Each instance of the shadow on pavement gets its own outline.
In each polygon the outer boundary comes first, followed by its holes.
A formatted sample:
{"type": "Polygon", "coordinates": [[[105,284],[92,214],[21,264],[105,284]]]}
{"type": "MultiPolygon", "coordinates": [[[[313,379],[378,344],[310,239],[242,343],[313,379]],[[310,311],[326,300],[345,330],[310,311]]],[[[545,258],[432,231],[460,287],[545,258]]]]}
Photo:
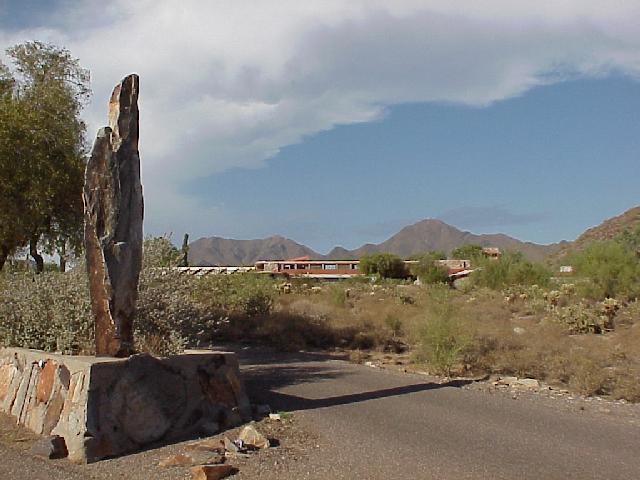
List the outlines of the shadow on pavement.
{"type": "Polygon", "coordinates": [[[242,365],[242,376],[252,402],[268,404],[275,410],[309,410],[349,404],[403,395],[449,387],[459,387],[471,383],[471,380],[457,380],[444,383],[419,383],[375,390],[330,396],[331,384],[327,384],[325,398],[311,398],[277,391],[285,387],[304,384],[317,384],[331,380],[343,379],[342,385],[349,385],[349,376],[355,373],[352,365],[347,366],[341,362],[335,362],[336,356],[313,352],[283,353],[260,349],[243,349],[236,352],[242,365]]]}
{"type": "Polygon", "coordinates": [[[458,387],[470,383],[470,380],[454,381],[441,384],[430,383],[426,383],[410,385],[346,395],[335,396],[317,399],[310,399],[302,397],[274,391],[268,391],[256,392],[260,397],[261,401],[268,404],[273,408],[277,410],[292,411],[309,410],[344,405],[378,399],[404,395],[425,391],[448,387],[458,387]]]}

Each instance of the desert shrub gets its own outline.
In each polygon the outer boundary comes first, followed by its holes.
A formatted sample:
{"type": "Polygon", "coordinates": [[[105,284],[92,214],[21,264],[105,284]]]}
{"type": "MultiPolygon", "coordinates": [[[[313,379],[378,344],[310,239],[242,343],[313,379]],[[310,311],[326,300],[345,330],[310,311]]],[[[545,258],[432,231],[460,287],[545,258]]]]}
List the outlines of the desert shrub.
{"type": "Polygon", "coordinates": [[[173,245],[169,236],[160,236],[156,237],[146,237],[143,244],[143,263],[145,268],[152,268],[175,267],[180,263],[181,255],[177,248],[173,245]]]}
{"type": "Polygon", "coordinates": [[[159,355],[166,355],[180,352],[186,345],[196,346],[212,339],[218,325],[225,316],[222,312],[204,310],[194,303],[191,297],[191,290],[194,282],[193,278],[175,271],[151,268],[145,268],[141,273],[136,318],[134,325],[134,337],[137,350],[159,355]]]}
{"type": "Polygon", "coordinates": [[[93,353],[93,343],[94,327],[90,309],[87,280],[83,268],[78,267],[74,271],[66,273],[47,272],[37,275],[26,273],[4,274],[0,276],[0,345],[5,346],[14,346],[67,353],[93,353]]]}
{"type": "Polygon", "coordinates": [[[466,325],[462,318],[460,309],[452,300],[452,295],[445,289],[433,290],[431,295],[425,324],[418,330],[419,342],[416,354],[417,361],[428,362],[437,372],[450,375],[453,367],[463,356],[465,350],[472,340],[466,325]]]}
{"type": "Polygon", "coordinates": [[[607,241],[595,242],[587,246],[584,250],[573,255],[570,261],[574,267],[576,274],[587,278],[589,282],[583,282],[578,285],[579,290],[582,295],[595,300],[600,300],[610,297],[618,297],[630,300],[637,298],[640,294],[640,261],[635,251],[627,247],[623,242],[613,241],[607,241]]]}
{"type": "Polygon", "coordinates": [[[640,382],[637,381],[640,377],[640,367],[636,366],[626,366],[617,370],[615,377],[615,383],[611,392],[613,397],[617,399],[624,399],[633,402],[640,402],[640,382]]]}
{"type": "Polygon", "coordinates": [[[574,353],[569,356],[570,368],[568,385],[574,390],[583,395],[588,396],[607,393],[608,376],[602,365],[595,359],[585,353],[574,353]]]}
{"type": "Polygon", "coordinates": [[[332,285],[329,290],[329,295],[331,303],[336,306],[340,307],[344,307],[346,304],[347,296],[345,288],[339,285],[332,285]]]}
{"type": "Polygon", "coordinates": [[[625,305],[623,305],[617,315],[616,320],[617,325],[622,326],[630,326],[636,324],[640,324],[640,301],[636,300],[625,305]]]}
{"type": "Polygon", "coordinates": [[[251,317],[268,315],[271,311],[276,293],[274,280],[255,274],[238,274],[236,275],[212,275],[199,278],[194,282],[192,295],[195,301],[205,309],[217,311],[225,311],[231,313],[241,313],[251,317]]]}
{"type": "Polygon", "coordinates": [[[485,259],[480,266],[471,276],[476,286],[490,288],[496,290],[500,290],[510,286],[521,285],[533,285],[544,286],[548,285],[551,277],[551,272],[543,265],[525,260],[521,253],[506,252],[498,260],[492,259],[485,259]]]}
{"type": "Polygon", "coordinates": [[[407,277],[407,272],[403,260],[396,255],[385,253],[374,253],[376,254],[365,255],[361,257],[359,266],[362,273],[366,275],[377,275],[383,278],[399,279],[407,277]]]}
{"type": "Polygon", "coordinates": [[[441,252],[431,252],[414,258],[420,262],[411,268],[413,275],[419,278],[423,284],[428,284],[447,283],[449,280],[447,268],[439,265],[436,262],[447,257],[441,252]]]}
{"type": "Polygon", "coordinates": [[[392,314],[389,314],[385,317],[384,322],[391,332],[394,339],[402,335],[403,333],[403,324],[402,320],[398,317],[392,314]]]}

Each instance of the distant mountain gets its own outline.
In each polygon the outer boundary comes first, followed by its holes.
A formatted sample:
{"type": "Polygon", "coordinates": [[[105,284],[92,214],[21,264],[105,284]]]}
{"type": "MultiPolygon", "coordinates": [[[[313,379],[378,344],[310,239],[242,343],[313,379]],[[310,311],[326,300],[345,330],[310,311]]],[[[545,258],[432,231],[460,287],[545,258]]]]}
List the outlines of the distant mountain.
{"type": "Polygon", "coordinates": [[[285,237],[279,236],[273,236],[264,239],[244,240],[227,239],[219,237],[200,238],[189,245],[188,257],[190,265],[197,266],[240,265],[251,265],[260,260],[282,260],[304,256],[318,258],[322,256],[309,248],[285,237]]]}
{"type": "Polygon", "coordinates": [[[540,261],[558,249],[558,245],[540,245],[527,242],[523,242],[503,234],[486,234],[478,235],[462,231],[439,220],[427,219],[404,228],[384,242],[377,244],[366,244],[355,250],[348,250],[342,247],[336,247],[326,255],[322,255],[303,245],[281,236],[276,236],[254,240],[236,240],[217,237],[202,238],[190,244],[189,257],[190,264],[198,266],[211,265],[249,265],[258,260],[281,260],[305,256],[315,259],[353,259],[369,253],[388,252],[404,257],[427,251],[440,250],[448,253],[453,249],[466,244],[497,247],[503,250],[520,251],[529,259],[540,261]]]}
{"type": "Polygon", "coordinates": [[[613,239],[621,234],[626,230],[633,230],[640,227],[640,205],[628,210],[622,214],[606,220],[600,224],[587,230],[582,234],[573,242],[565,242],[559,250],[553,255],[552,259],[556,261],[560,261],[568,256],[572,253],[583,249],[592,242],[597,241],[609,240],[613,239]]]}
{"type": "MultiPolygon", "coordinates": [[[[404,228],[387,240],[379,244],[367,244],[353,251],[340,250],[340,255],[352,258],[358,258],[365,254],[380,252],[389,252],[404,257],[419,253],[437,250],[448,253],[455,248],[467,244],[498,247],[503,250],[520,251],[528,258],[532,260],[541,261],[558,247],[554,245],[541,245],[527,242],[523,242],[503,234],[475,234],[460,230],[439,220],[433,219],[426,219],[404,228]]],[[[337,249],[334,249],[328,256],[334,258],[337,249]]]]}

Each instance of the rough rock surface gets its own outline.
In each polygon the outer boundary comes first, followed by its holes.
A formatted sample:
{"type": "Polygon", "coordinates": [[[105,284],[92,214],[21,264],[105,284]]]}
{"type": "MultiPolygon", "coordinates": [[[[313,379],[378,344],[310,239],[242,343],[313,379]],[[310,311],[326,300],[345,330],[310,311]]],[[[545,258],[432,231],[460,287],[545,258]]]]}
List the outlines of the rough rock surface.
{"type": "Polygon", "coordinates": [[[146,445],[169,441],[202,434],[212,421],[224,428],[230,428],[250,419],[251,408],[239,375],[238,363],[234,354],[225,352],[196,353],[157,358],[146,355],[137,355],[124,359],[66,356],[30,350],[13,348],[0,350],[0,409],[14,416],[19,423],[41,435],[57,435],[64,438],[70,459],[77,462],[89,462],[138,450],[146,445]]]}
{"type": "Polygon", "coordinates": [[[93,315],[95,319],[96,355],[125,357],[133,352],[133,322],[142,257],[143,194],[140,179],[140,161],[138,149],[139,125],[138,97],[139,85],[138,75],[128,75],[113,91],[109,105],[109,126],[99,130],[86,168],[84,191],[85,217],[85,251],[93,315]]]}
{"type": "Polygon", "coordinates": [[[236,472],[237,469],[229,465],[202,465],[191,468],[192,480],[219,480],[229,476],[236,472]]]}

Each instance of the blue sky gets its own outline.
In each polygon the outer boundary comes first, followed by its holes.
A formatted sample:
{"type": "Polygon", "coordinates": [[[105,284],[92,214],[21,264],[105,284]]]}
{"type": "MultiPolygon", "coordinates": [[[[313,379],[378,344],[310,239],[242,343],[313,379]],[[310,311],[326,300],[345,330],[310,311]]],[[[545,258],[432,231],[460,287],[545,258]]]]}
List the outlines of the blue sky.
{"type": "Polygon", "coordinates": [[[111,89],[123,75],[136,71],[141,77],[141,156],[146,205],[145,231],[150,234],[191,232],[192,238],[211,235],[239,238],[257,238],[275,234],[286,235],[323,253],[338,244],[349,248],[384,240],[403,226],[424,218],[440,218],[457,227],[479,233],[503,232],[524,240],[546,243],[574,238],[585,229],[640,203],[638,193],[640,142],[640,2],[565,0],[533,3],[491,0],[482,3],[427,0],[220,1],[216,2],[153,0],[99,2],[95,0],[0,0],[0,48],[35,38],[68,47],[92,73],[93,100],[84,112],[90,141],[106,119],[106,104],[111,89]]]}
{"type": "Polygon", "coordinates": [[[324,252],[340,242],[351,248],[368,241],[382,241],[403,226],[424,218],[439,218],[458,227],[480,233],[503,232],[526,240],[545,243],[574,238],[584,229],[640,203],[640,82],[623,77],[592,80],[576,80],[535,89],[520,97],[479,108],[442,104],[407,104],[391,108],[384,120],[338,127],[306,139],[300,144],[287,147],[260,169],[235,169],[191,182],[184,187],[212,203],[221,204],[239,218],[247,219],[247,224],[224,235],[259,236],[278,232],[308,243],[324,252]]]}

